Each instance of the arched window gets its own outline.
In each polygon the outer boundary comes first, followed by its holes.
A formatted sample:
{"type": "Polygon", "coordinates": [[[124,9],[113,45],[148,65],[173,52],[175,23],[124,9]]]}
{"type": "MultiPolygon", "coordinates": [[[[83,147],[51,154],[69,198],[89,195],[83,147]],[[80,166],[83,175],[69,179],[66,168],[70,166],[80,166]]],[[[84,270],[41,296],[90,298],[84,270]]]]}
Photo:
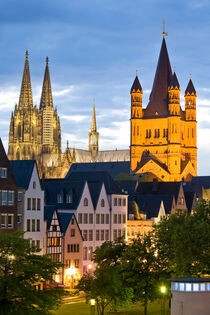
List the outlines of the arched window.
{"type": "Polygon", "coordinates": [[[87,207],[88,205],[88,199],[86,198],[84,198],[84,206],[87,207]]]}
{"type": "Polygon", "coordinates": [[[105,200],[103,198],[101,201],[101,207],[105,207],[105,200]]]}

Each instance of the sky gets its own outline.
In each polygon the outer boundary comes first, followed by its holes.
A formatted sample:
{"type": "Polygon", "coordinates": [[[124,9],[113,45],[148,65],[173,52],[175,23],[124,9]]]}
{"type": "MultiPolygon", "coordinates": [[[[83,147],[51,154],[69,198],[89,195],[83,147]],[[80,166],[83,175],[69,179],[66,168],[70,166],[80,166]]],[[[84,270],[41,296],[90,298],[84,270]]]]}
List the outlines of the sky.
{"type": "Polygon", "coordinates": [[[39,104],[44,73],[46,56],[49,56],[49,63],[54,105],[57,109],[61,120],[62,142],[62,147],[64,151],[68,139],[70,147],[88,149],[88,133],[90,128],[93,102],[95,100],[100,150],[109,149],[128,149],[130,140],[130,129],[129,125],[130,111],[130,89],[138,69],[139,79],[143,89],[143,107],[147,106],[156,68],[162,40],[163,20],[165,20],[168,34],[166,41],[172,68],[175,66],[177,75],[181,88],[181,104],[184,109],[184,93],[191,73],[193,82],[197,92],[198,152],[198,175],[210,175],[210,164],[208,160],[210,153],[210,2],[206,0],[172,0],[168,1],[158,0],[58,0],[1,0],[0,5],[0,135],[7,151],[10,116],[16,102],[18,103],[26,50],[29,50],[29,61],[34,105],[39,104]]]}

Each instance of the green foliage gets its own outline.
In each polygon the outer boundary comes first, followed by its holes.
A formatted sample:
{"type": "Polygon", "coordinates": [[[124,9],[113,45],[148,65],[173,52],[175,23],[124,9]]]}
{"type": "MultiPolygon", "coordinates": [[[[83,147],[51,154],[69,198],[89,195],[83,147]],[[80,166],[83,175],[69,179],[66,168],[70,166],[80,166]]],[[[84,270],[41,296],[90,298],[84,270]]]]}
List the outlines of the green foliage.
{"type": "Polygon", "coordinates": [[[61,296],[63,294],[63,290],[54,288],[47,289],[42,291],[35,288],[34,284],[39,283],[53,282],[52,278],[60,266],[52,262],[51,258],[46,255],[43,256],[36,254],[37,248],[31,246],[29,240],[23,239],[23,232],[15,232],[17,233],[5,234],[0,233],[0,279],[1,277],[0,286],[0,314],[4,315],[15,314],[41,314],[46,315],[51,314],[50,310],[55,309],[60,304],[61,296]]]}
{"type": "Polygon", "coordinates": [[[163,219],[157,226],[155,232],[155,236],[156,246],[158,250],[158,254],[161,258],[162,262],[167,266],[168,271],[171,275],[180,277],[185,276],[198,276],[202,274],[210,274],[210,206],[209,202],[202,201],[198,206],[192,215],[186,215],[182,212],[178,212],[175,214],[163,219]]]}
{"type": "Polygon", "coordinates": [[[141,301],[144,307],[145,314],[147,314],[147,305],[159,296],[158,290],[160,285],[160,281],[163,280],[166,273],[163,265],[161,261],[157,255],[156,257],[156,251],[152,243],[152,238],[151,234],[149,234],[143,238],[134,239],[132,243],[128,246],[126,250],[123,254],[122,261],[122,267],[124,280],[127,286],[133,288],[134,292],[134,301],[141,301]]]}

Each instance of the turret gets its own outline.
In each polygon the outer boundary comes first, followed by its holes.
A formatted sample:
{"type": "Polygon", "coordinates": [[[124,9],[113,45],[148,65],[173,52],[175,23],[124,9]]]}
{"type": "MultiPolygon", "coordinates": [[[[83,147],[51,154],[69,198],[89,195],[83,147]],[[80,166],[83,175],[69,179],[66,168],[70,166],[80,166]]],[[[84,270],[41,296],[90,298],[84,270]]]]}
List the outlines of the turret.
{"type": "Polygon", "coordinates": [[[186,87],[184,98],[185,96],[185,106],[186,120],[192,120],[196,121],[196,102],[197,94],[193,84],[191,78],[190,79],[187,88],[186,87]]]}
{"type": "Polygon", "coordinates": [[[142,118],[142,99],[143,91],[140,83],[138,78],[138,74],[136,72],[136,77],[134,81],[130,91],[131,97],[131,118],[142,118]]]}
{"type": "Polygon", "coordinates": [[[99,133],[97,131],[96,121],[95,106],[95,101],[93,104],[92,120],[91,123],[91,131],[89,133],[89,151],[90,151],[93,158],[95,158],[98,152],[99,148],[99,133]]]}
{"type": "Polygon", "coordinates": [[[175,71],[172,77],[172,79],[168,88],[169,105],[169,109],[170,115],[180,115],[180,87],[175,71]]]}

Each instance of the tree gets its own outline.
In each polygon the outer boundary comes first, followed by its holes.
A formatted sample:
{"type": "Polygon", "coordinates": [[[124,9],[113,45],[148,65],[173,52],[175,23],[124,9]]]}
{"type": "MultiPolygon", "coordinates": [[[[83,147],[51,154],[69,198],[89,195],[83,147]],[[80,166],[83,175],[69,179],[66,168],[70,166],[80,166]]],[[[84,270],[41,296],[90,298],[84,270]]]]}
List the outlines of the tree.
{"type": "Polygon", "coordinates": [[[123,281],[121,270],[121,266],[120,259],[124,250],[126,246],[123,237],[112,242],[106,242],[101,245],[94,253],[94,261],[97,265],[96,269],[93,274],[93,276],[89,274],[84,275],[81,279],[77,288],[82,291],[86,293],[88,299],[94,298],[97,303],[97,311],[99,315],[103,315],[106,308],[108,306],[115,310],[122,306],[128,307],[131,302],[133,294],[132,288],[126,287],[123,281]]]}
{"type": "Polygon", "coordinates": [[[57,272],[60,265],[52,262],[51,258],[46,255],[41,256],[37,254],[37,248],[31,246],[29,240],[24,239],[22,231],[9,234],[4,234],[0,233],[0,315],[18,314],[22,315],[29,314],[40,314],[44,315],[51,314],[50,310],[55,309],[60,303],[61,297],[63,294],[63,290],[59,288],[50,288],[46,290],[37,290],[35,284],[40,283],[53,282],[53,275],[57,272]]]}
{"type": "Polygon", "coordinates": [[[180,277],[185,276],[198,276],[202,274],[210,274],[210,203],[202,200],[192,215],[187,215],[182,212],[178,212],[165,218],[156,226],[155,233],[155,240],[158,254],[167,267],[168,271],[171,275],[180,277]]]}
{"type": "Polygon", "coordinates": [[[156,299],[159,295],[159,289],[160,283],[166,276],[166,272],[164,267],[156,253],[152,240],[152,235],[148,233],[144,238],[140,238],[134,239],[132,243],[127,247],[125,252],[124,252],[121,260],[122,262],[123,277],[127,287],[133,288],[134,298],[135,301],[141,301],[144,307],[144,314],[147,315],[147,310],[148,302],[151,302],[156,299]]]}

